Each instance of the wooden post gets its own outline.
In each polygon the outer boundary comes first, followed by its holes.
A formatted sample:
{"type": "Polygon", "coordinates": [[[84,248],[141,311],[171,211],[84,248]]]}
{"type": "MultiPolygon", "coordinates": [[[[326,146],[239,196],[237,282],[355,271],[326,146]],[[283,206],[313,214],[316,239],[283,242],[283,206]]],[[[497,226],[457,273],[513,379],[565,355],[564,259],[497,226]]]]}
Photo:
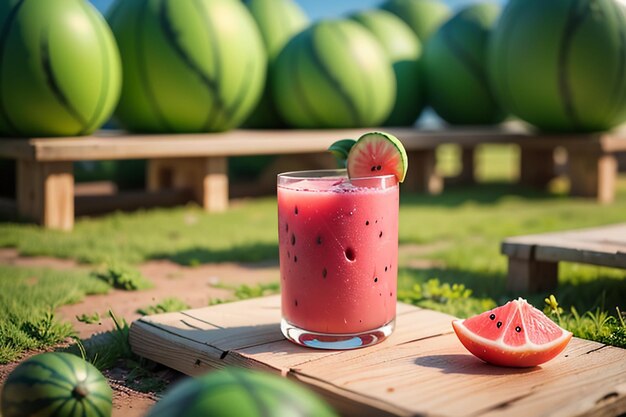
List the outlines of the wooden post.
{"type": "Polygon", "coordinates": [[[520,183],[535,187],[543,188],[547,187],[548,183],[555,177],[554,150],[550,149],[537,149],[521,146],[520,153],[520,183]]]}
{"type": "Polygon", "coordinates": [[[74,223],[74,184],[73,167],[71,162],[39,162],[23,160],[17,160],[17,206],[19,215],[37,222],[48,228],[71,231],[74,223]]]}
{"type": "Polygon", "coordinates": [[[524,293],[545,291],[555,289],[558,283],[558,262],[551,262],[539,261],[527,258],[518,258],[509,256],[508,265],[507,290],[513,293],[524,293]]]}
{"type": "Polygon", "coordinates": [[[424,192],[428,194],[435,195],[441,193],[443,189],[443,179],[436,171],[436,154],[435,149],[427,149],[429,150],[408,151],[408,158],[409,166],[407,178],[404,183],[404,187],[410,191],[424,192]]]}
{"type": "Polygon", "coordinates": [[[609,203],[613,202],[614,198],[617,174],[617,161],[614,154],[601,153],[584,151],[569,151],[569,175],[571,186],[570,194],[575,196],[594,197],[601,203],[609,203]]]}
{"type": "Polygon", "coordinates": [[[228,166],[226,157],[202,157],[200,158],[154,159],[148,161],[147,185],[149,191],[156,191],[168,188],[190,189],[193,194],[194,201],[201,205],[206,211],[217,212],[226,210],[228,206],[228,166]]]}
{"type": "Polygon", "coordinates": [[[455,180],[455,183],[467,185],[475,184],[475,147],[461,147],[461,170],[458,176],[455,180]]]}

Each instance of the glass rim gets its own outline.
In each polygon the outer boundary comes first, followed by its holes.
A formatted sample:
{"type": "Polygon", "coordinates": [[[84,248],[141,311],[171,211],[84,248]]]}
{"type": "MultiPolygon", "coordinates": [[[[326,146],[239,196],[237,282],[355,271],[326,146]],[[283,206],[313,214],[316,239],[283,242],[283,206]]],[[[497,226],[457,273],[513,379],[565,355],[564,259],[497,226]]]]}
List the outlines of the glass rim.
{"type": "Polygon", "coordinates": [[[389,174],[370,176],[366,176],[353,178],[349,178],[347,174],[347,169],[338,169],[324,169],[310,170],[290,171],[278,174],[276,178],[295,179],[299,179],[306,178],[312,180],[322,180],[331,177],[334,173],[340,176],[347,178],[351,181],[385,179],[392,178],[396,178],[395,174],[389,174]],[[324,174],[328,175],[309,176],[299,175],[296,174],[316,174],[314,173],[324,174]]]}

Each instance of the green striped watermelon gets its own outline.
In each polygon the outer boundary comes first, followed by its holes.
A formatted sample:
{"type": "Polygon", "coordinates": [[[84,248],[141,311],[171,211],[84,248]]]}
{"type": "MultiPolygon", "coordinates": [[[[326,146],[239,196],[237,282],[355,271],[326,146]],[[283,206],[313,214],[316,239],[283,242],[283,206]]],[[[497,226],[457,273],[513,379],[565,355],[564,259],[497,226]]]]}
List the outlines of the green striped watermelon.
{"type": "Polygon", "coordinates": [[[112,391],[102,374],[92,365],[77,356],[65,353],[51,352],[37,355],[30,358],[19,365],[8,377],[3,387],[1,397],[1,413],[3,417],[107,417],[111,415],[112,409],[112,391]]]}
{"type": "Polygon", "coordinates": [[[383,122],[391,112],[396,96],[396,81],[390,61],[381,45],[371,33],[361,25],[351,20],[321,20],[291,39],[279,55],[271,75],[272,88],[278,111],[285,121],[295,128],[342,128],[376,126],[383,122]]]}
{"type": "Polygon", "coordinates": [[[200,416],[223,417],[250,417],[279,416],[302,417],[306,416],[325,417],[337,417],[336,413],[316,395],[295,383],[281,377],[257,371],[232,368],[228,368],[194,379],[189,379],[177,385],[165,394],[164,398],[149,411],[147,417],[196,417],[200,416]]]}
{"type": "Polygon", "coordinates": [[[88,134],[99,128],[111,115],[119,98],[121,83],[121,68],[119,52],[112,34],[104,19],[91,4],[84,0],[5,0],[0,2],[0,136],[63,136],[88,134]]]}
{"type": "Polygon", "coordinates": [[[254,109],[261,96],[265,80],[267,57],[257,25],[245,6],[240,1],[224,0],[201,0],[191,1],[169,0],[118,0],[111,9],[108,19],[120,49],[124,80],[120,101],[115,113],[120,124],[129,130],[151,132],[206,132],[223,131],[240,126],[254,109]]]}
{"type": "MultiPolygon", "coordinates": [[[[245,0],[245,4],[258,25],[268,57],[268,72],[272,71],[273,63],[280,52],[291,38],[308,26],[309,20],[306,14],[294,0],[245,0]]],[[[250,128],[276,128],[284,125],[279,116],[271,92],[270,79],[268,75],[262,98],[255,110],[244,125],[250,128]]]]}

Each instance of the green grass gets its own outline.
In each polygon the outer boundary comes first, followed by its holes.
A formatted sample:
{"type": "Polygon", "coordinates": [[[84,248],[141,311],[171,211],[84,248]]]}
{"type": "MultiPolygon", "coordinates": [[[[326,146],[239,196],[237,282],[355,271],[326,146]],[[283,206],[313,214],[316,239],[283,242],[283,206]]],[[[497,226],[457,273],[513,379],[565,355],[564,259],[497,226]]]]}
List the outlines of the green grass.
{"type": "Polygon", "coordinates": [[[140,308],[136,311],[140,314],[145,315],[162,314],[160,313],[176,312],[188,309],[191,307],[188,304],[181,300],[175,297],[170,297],[164,299],[158,303],[140,308]]]}
{"type": "Polygon", "coordinates": [[[135,212],[131,214],[119,213],[96,219],[82,219],[77,221],[73,233],[44,230],[34,225],[26,224],[0,223],[0,247],[16,247],[24,255],[43,255],[75,259],[81,262],[96,264],[130,264],[152,259],[170,259],[180,264],[193,266],[202,263],[222,261],[246,261],[251,262],[277,257],[276,220],[275,199],[266,198],[237,205],[225,213],[208,215],[196,206],[181,207],[174,209],[159,209],[135,212]]]}
{"type": "MultiPolygon", "coordinates": [[[[616,202],[610,205],[599,205],[593,200],[566,197],[563,193],[568,184],[560,178],[551,185],[552,192],[544,192],[507,183],[517,176],[516,168],[517,150],[508,146],[487,146],[481,151],[478,178],[485,182],[469,187],[447,187],[443,195],[431,196],[402,193],[399,238],[402,245],[422,248],[417,255],[408,250],[399,260],[399,297],[411,302],[464,317],[519,296],[505,291],[506,259],[499,251],[501,240],[509,236],[595,226],[626,221],[626,177],[619,178],[616,202]],[[433,261],[430,269],[411,267],[416,258],[433,261]]],[[[117,213],[103,217],[79,219],[72,233],[48,231],[29,224],[0,223],[0,247],[15,247],[24,255],[45,255],[74,259],[108,269],[109,282],[113,285],[133,282],[128,273],[116,274],[111,265],[131,265],[152,259],[169,259],[180,264],[192,266],[210,262],[253,262],[278,258],[276,204],[274,197],[238,201],[228,212],[207,214],[195,206],[141,211],[129,214],[117,213]]],[[[560,283],[554,294],[564,307],[565,325],[584,336],[619,345],[621,324],[615,308],[626,311],[626,271],[614,269],[564,263],[560,266],[560,283]],[[595,322],[601,323],[602,331],[590,332],[595,322]],[[579,320],[571,311],[572,306],[579,316],[579,320]],[[607,313],[610,318],[604,320],[601,315],[607,313]]],[[[39,320],[27,328],[26,334],[44,334],[40,339],[58,339],[57,334],[67,334],[69,329],[50,329],[42,312],[37,314],[39,320]]],[[[458,148],[447,146],[439,152],[440,170],[448,175],[458,171],[458,148]]],[[[79,280],[59,289],[51,300],[65,300],[74,293],[84,294],[79,280]]],[[[270,293],[278,289],[249,287],[234,299],[270,293]]],[[[7,294],[7,302],[22,298],[20,287],[0,287],[0,294],[7,294]]],[[[536,306],[542,309],[547,292],[527,297],[536,306]]],[[[53,307],[42,308],[40,301],[33,301],[34,309],[45,312],[53,311],[53,307]]],[[[80,275],[92,285],[102,282],[80,275]]],[[[22,312],[28,309],[28,301],[23,299],[22,312]]],[[[38,285],[36,290],[46,294],[47,289],[38,285]]],[[[5,342],[2,352],[12,351],[5,342]]],[[[30,275],[16,270],[11,275],[30,275]]],[[[2,321],[5,330],[11,319],[2,321]]],[[[21,346],[36,346],[35,342],[21,346]]]]}
{"type": "Polygon", "coordinates": [[[54,314],[54,310],[61,305],[75,303],[83,299],[85,295],[106,293],[110,288],[107,284],[91,276],[88,272],[76,271],[56,271],[47,269],[21,268],[10,266],[0,266],[0,363],[5,363],[17,359],[22,352],[31,349],[40,349],[60,343],[74,334],[71,325],[60,321],[54,314]]]}
{"type": "Polygon", "coordinates": [[[128,291],[134,291],[152,288],[153,284],[141,274],[139,270],[131,266],[115,264],[112,264],[103,268],[99,271],[94,271],[93,276],[105,282],[112,287],[128,291]]]}

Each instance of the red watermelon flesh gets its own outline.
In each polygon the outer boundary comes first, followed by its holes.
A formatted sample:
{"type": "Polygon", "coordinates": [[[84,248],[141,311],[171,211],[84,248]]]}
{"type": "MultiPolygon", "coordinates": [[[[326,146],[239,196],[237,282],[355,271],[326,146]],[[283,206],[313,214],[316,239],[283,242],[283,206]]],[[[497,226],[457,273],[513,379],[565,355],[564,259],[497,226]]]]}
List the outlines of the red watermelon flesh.
{"type": "Polygon", "coordinates": [[[465,320],[456,320],[452,323],[455,331],[461,342],[472,354],[485,361],[497,365],[517,367],[535,366],[545,362],[557,356],[565,347],[573,335],[558,326],[540,311],[521,298],[509,302],[504,305],[465,320]]]}

